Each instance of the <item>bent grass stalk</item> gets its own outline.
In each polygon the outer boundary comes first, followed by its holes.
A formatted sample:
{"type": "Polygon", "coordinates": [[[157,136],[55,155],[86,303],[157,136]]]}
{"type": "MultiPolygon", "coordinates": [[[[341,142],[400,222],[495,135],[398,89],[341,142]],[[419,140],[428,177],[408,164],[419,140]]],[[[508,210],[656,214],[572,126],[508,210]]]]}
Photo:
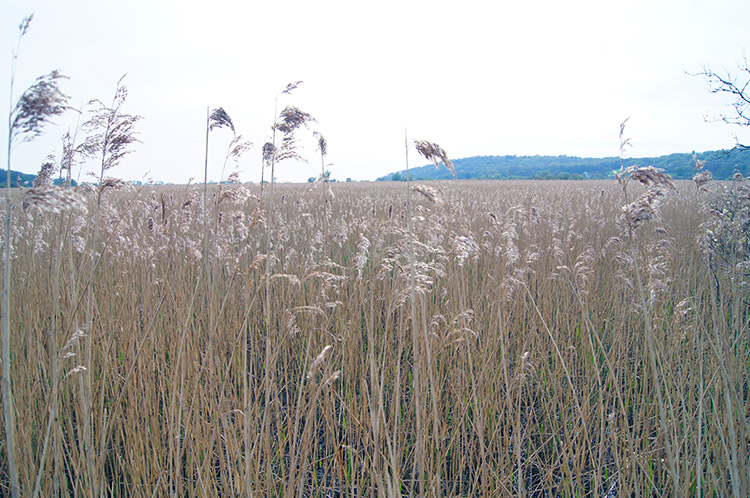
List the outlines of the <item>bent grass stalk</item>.
{"type": "MultiPolygon", "coordinates": [[[[86,334],[84,342],[85,370],[81,377],[83,397],[82,431],[82,454],[86,455],[86,466],[88,470],[89,493],[93,496],[100,493],[99,484],[100,475],[95,466],[94,420],[91,413],[92,395],[92,366],[93,350],[92,339],[94,323],[94,282],[95,271],[101,258],[98,252],[102,195],[108,185],[105,181],[105,172],[117,165],[121,158],[129,152],[128,146],[137,141],[135,137],[134,125],[141,117],[124,114],[120,111],[127,97],[127,90],[122,83],[125,75],[117,83],[117,87],[110,108],[99,101],[92,101],[99,106],[84,126],[93,132],[86,140],[91,151],[98,151],[100,159],[100,168],[94,213],[93,232],[89,248],[89,284],[87,288],[86,307],[86,334]]],[[[103,446],[106,441],[100,441],[103,446]]]]}
{"type": "MultiPolygon", "coordinates": [[[[429,492],[433,493],[442,493],[441,478],[442,471],[439,460],[435,471],[428,481],[423,481],[427,477],[424,457],[426,452],[424,445],[423,413],[426,403],[424,398],[420,372],[424,364],[428,373],[429,389],[432,402],[433,437],[439,439],[441,433],[437,407],[439,406],[437,398],[430,341],[425,320],[422,332],[421,345],[419,337],[417,314],[416,272],[415,262],[416,258],[414,243],[414,233],[411,194],[411,178],[409,170],[409,136],[405,132],[405,161],[407,180],[407,223],[409,250],[409,277],[412,343],[414,359],[414,365],[412,369],[414,380],[414,392],[416,392],[416,450],[417,455],[416,476],[413,475],[411,494],[413,494],[415,482],[419,487],[416,492],[423,495],[429,492]]],[[[438,166],[442,160],[447,169],[456,175],[454,168],[446,153],[439,145],[423,140],[415,140],[413,143],[417,151],[424,157],[438,166]]],[[[439,449],[441,445],[438,441],[438,454],[443,453],[439,449]]]]}

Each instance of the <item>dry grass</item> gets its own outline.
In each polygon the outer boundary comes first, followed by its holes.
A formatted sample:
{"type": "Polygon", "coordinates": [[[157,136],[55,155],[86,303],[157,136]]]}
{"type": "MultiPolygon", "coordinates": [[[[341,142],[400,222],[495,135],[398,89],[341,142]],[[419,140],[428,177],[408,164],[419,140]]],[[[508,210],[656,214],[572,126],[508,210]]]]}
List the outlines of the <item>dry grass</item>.
{"type": "MultiPolygon", "coordinates": [[[[98,212],[100,233],[94,237],[96,193],[88,194],[89,211],[16,206],[12,230],[11,369],[15,407],[19,477],[24,496],[30,495],[38,478],[42,496],[89,496],[91,482],[106,496],[611,496],[747,495],[750,491],[747,261],[732,252],[728,264],[712,265],[704,250],[719,251],[717,244],[699,244],[711,219],[704,205],[710,196],[684,181],[661,205],[661,218],[641,224],[634,204],[623,219],[623,194],[617,182],[517,182],[434,182],[414,195],[415,312],[411,309],[406,193],[403,184],[332,184],[335,203],[324,185],[276,185],[272,212],[259,219],[257,185],[210,190],[204,207],[202,186],[105,189],[98,212]],[[274,227],[267,283],[262,240],[264,223],[274,227]],[[208,271],[203,262],[204,208],[210,215],[208,271]],[[100,259],[91,273],[89,247],[94,239],[100,259]],[[418,329],[428,343],[413,350],[412,329],[418,329]],[[86,295],[92,289],[90,327],[86,330],[86,295]],[[88,386],[80,379],[89,374],[91,407],[83,406],[88,386]],[[638,288],[635,265],[639,264],[642,292],[638,288]],[[84,353],[84,340],[91,346],[89,362],[84,353]]],[[[7,469],[4,440],[0,450],[0,468],[7,469]]],[[[3,473],[0,492],[7,494],[8,476],[3,473]]],[[[631,199],[646,192],[631,184],[631,199]]]]}

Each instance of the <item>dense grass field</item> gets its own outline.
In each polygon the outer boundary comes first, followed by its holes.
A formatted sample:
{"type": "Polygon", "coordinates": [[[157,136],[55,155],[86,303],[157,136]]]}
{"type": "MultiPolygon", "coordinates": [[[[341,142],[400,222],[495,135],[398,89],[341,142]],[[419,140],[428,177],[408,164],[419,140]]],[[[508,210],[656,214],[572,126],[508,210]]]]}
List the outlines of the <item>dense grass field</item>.
{"type": "MultiPolygon", "coordinates": [[[[211,496],[563,496],[748,496],[750,492],[750,339],[748,335],[748,184],[740,180],[698,191],[694,182],[681,182],[652,213],[621,209],[645,192],[633,181],[625,193],[617,181],[546,182],[504,181],[430,183],[411,192],[412,207],[407,205],[407,183],[276,185],[272,197],[258,185],[213,185],[203,206],[203,186],[134,187],[116,182],[86,191],[83,204],[52,196],[23,199],[27,192],[14,191],[10,326],[16,453],[23,496],[211,496]]],[[[8,495],[6,437],[0,448],[0,494],[8,495]]]]}

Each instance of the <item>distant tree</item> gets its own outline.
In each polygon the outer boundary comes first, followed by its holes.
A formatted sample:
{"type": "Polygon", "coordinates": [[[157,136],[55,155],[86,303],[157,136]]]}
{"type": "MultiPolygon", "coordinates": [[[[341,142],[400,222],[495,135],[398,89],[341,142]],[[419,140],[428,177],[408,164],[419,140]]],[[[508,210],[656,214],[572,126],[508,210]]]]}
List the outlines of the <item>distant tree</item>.
{"type": "MultiPolygon", "coordinates": [[[[67,184],[67,180],[63,178],[58,178],[53,181],[54,186],[66,186],[67,184]]],[[[77,186],[77,182],[74,180],[70,180],[70,186],[74,187],[77,186]]]]}
{"type": "Polygon", "coordinates": [[[314,183],[316,179],[315,177],[309,177],[307,181],[309,183],[314,183]]]}

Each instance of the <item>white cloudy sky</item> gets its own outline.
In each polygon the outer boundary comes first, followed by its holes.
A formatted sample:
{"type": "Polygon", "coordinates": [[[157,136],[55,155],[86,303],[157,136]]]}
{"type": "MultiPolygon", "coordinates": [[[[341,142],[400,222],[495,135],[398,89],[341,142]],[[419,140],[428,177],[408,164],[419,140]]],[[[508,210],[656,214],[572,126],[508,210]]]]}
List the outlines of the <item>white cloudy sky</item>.
{"type": "MultiPolygon", "coordinates": [[[[279,105],[295,105],[317,117],[315,128],[327,137],[333,178],[371,179],[404,167],[404,134],[440,143],[452,157],[515,154],[617,156],[619,123],[629,115],[628,133],[634,145],[628,154],[638,157],[732,147],[735,133],[748,141],[745,131],[703,119],[726,111],[727,99],[709,93],[704,79],[686,75],[708,66],[719,72],[735,72],[750,41],[748,0],[645,0],[409,1],[316,1],[70,0],[4,0],[0,5],[0,47],[6,47],[6,69],[0,72],[0,95],[8,96],[11,55],[17,41],[17,24],[32,11],[35,19],[21,46],[16,75],[16,95],[39,75],[58,68],[71,78],[63,86],[75,106],[94,98],[109,100],[122,74],[130,91],[126,111],[145,117],[139,124],[141,144],[111,174],[125,178],[184,182],[193,177],[202,179],[206,106],[223,106],[232,117],[239,133],[256,144],[240,161],[241,179],[257,181],[260,176],[260,147],[269,137],[276,95],[291,81],[305,81],[293,95],[281,97],[279,105]]],[[[16,145],[11,168],[34,173],[49,152],[59,152],[60,135],[76,122],[72,114],[36,142],[16,145]]],[[[312,142],[302,152],[310,164],[281,163],[276,174],[279,181],[304,181],[320,172],[320,162],[312,142]]],[[[210,177],[218,178],[229,131],[212,132],[210,177]]],[[[412,165],[424,163],[413,157],[412,165]]]]}

